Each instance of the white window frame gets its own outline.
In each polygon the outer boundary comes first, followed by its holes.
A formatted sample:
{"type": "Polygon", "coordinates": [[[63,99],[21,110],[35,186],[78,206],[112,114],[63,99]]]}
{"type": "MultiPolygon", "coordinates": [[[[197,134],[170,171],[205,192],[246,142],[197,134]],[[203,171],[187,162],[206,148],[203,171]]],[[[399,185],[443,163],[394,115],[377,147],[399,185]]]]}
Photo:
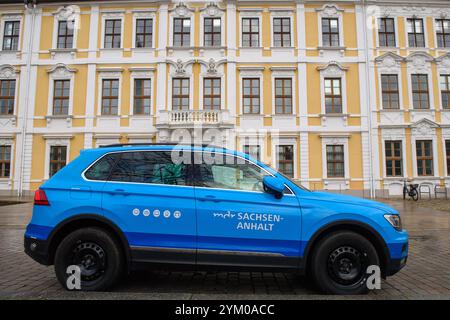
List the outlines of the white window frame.
{"type": "Polygon", "coordinates": [[[446,111],[450,111],[450,109],[444,109],[443,107],[442,94],[442,90],[440,84],[440,77],[444,75],[450,75],[450,53],[446,53],[446,54],[440,57],[436,58],[437,69],[438,79],[438,86],[439,102],[439,106],[440,110],[446,111]]]}
{"type": "Polygon", "coordinates": [[[331,62],[326,65],[318,68],[320,72],[321,97],[321,114],[324,116],[342,115],[343,116],[347,115],[347,93],[346,76],[346,72],[348,68],[342,66],[336,62],[331,62]],[[326,113],[325,100],[325,78],[341,78],[341,86],[342,108],[342,113],[326,113]]]}
{"type": "Polygon", "coordinates": [[[271,12],[270,24],[271,28],[271,48],[274,49],[283,49],[293,48],[294,46],[295,41],[294,36],[294,27],[293,10],[285,9],[269,9],[271,12]],[[275,46],[274,41],[274,19],[276,18],[286,18],[290,19],[290,45],[288,46],[275,46]]]}
{"type": "Polygon", "coordinates": [[[385,136],[383,137],[382,138],[382,153],[383,161],[382,165],[383,171],[383,179],[389,179],[387,180],[398,179],[402,179],[406,177],[405,172],[407,168],[406,155],[406,141],[404,137],[405,136],[399,137],[392,136],[392,137],[385,136]],[[400,176],[387,176],[386,160],[385,145],[386,140],[387,141],[400,141],[401,143],[402,151],[401,149],[402,165],[402,175],[400,176]]]}
{"type": "Polygon", "coordinates": [[[54,17],[53,31],[52,46],[52,50],[65,50],[76,49],[77,47],[77,43],[78,31],[77,24],[80,22],[75,19],[79,19],[79,11],[75,16],[73,32],[73,40],[72,47],[70,48],[57,48],[58,38],[58,30],[59,22],[62,21],[70,21],[70,20],[63,18],[65,17],[66,7],[60,7],[58,10],[53,13],[54,17]]]}
{"type": "Polygon", "coordinates": [[[222,66],[218,65],[220,63],[216,63],[215,73],[208,72],[207,65],[202,63],[201,66],[200,80],[199,91],[199,102],[200,110],[204,110],[204,99],[203,95],[204,91],[204,78],[220,78],[221,82],[221,88],[220,86],[221,94],[220,92],[221,98],[221,105],[219,110],[226,110],[225,100],[226,96],[225,87],[225,82],[226,80],[223,68],[222,66]]]}
{"type": "Polygon", "coordinates": [[[402,80],[402,74],[400,70],[396,71],[391,71],[393,72],[387,71],[379,70],[378,74],[378,78],[379,88],[378,88],[380,100],[380,105],[381,109],[379,110],[396,111],[401,111],[403,107],[403,94],[402,89],[403,91],[402,80]],[[398,83],[397,84],[398,88],[399,100],[399,109],[385,108],[383,104],[382,93],[383,92],[382,87],[382,75],[396,75],[398,83]]]}
{"type": "Polygon", "coordinates": [[[66,151],[66,166],[70,161],[70,142],[73,137],[72,135],[47,135],[49,136],[44,135],[43,137],[45,140],[45,163],[44,176],[44,180],[48,180],[50,177],[49,178],[50,166],[50,151],[52,146],[64,146],[67,148],[66,151]]]}
{"type": "Polygon", "coordinates": [[[449,50],[450,48],[450,46],[444,47],[438,47],[437,37],[436,22],[438,20],[444,19],[445,20],[450,20],[450,17],[446,16],[448,17],[437,17],[433,18],[433,24],[434,38],[435,48],[431,48],[433,49],[440,50],[449,50]]]}
{"type": "Polygon", "coordinates": [[[5,12],[2,14],[0,14],[1,19],[0,20],[0,52],[18,52],[22,50],[22,37],[23,29],[22,31],[23,25],[23,18],[21,13],[11,13],[5,12]],[[3,41],[5,29],[5,23],[11,21],[19,21],[19,31],[18,46],[17,50],[3,50],[3,41]]]}
{"type": "Polygon", "coordinates": [[[297,115],[296,109],[297,105],[296,90],[297,86],[296,79],[297,78],[295,72],[296,68],[294,67],[290,68],[286,68],[286,70],[279,68],[275,67],[271,68],[272,72],[271,78],[272,86],[272,115],[278,117],[289,116],[291,117],[297,115]],[[276,114],[275,95],[276,95],[275,88],[275,79],[291,79],[291,83],[292,85],[291,89],[292,99],[292,113],[288,114],[276,114]]]}
{"type": "Polygon", "coordinates": [[[243,8],[239,9],[239,26],[240,30],[239,39],[239,48],[242,49],[259,49],[263,48],[262,41],[262,9],[252,9],[254,8],[247,10],[243,8]],[[243,23],[242,23],[244,18],[258,18],[259,26],[258,41],[259,45],[256,47],[243,46],[243,23]]]}
{"type": "Polygon", "coordinates": [[[350,179],[349,152],[349,145],[348,140],[351,136],[343,136],[335,135],[337,136],[329,135],[321,136],[322,152],[322,175],[325,180],[334,181],[346,181],[346,185],[350,179]],[[326,146],[328,145],[343,145],[344,149],[344,177],[328,177],[327,166],[327,157],[326,146]]]}
{"type": "Polygon", "coordinates": [[[217,48],[221,47],[225,45],[225,33],[226,29],[224,15],[225,15],[225,11],[218,6],[218,5],[214,3],[210,3],[208,6],[201,10],[200,19],[200,46],[206,48],[217,48]],[[205,47],[204,40],[204,19],[207,18],[217,18],[221,20],[221,42],[219,46],[207,47],[205,47]]]}
{"type": "Polygon", "coordinates": [[[154,68],[130,68],[131,75],[130,76],[130,116],[143,117],[151,117],[153,114],[153,105],[155,83],[154,82],[154,68]],[[150,80],[150,114],[134,114],[134,87],[135,79],[146,79],[150,80]]]}
{"type": "Polygon", "coordinates": [[[57,64],[57,65],[47,70],[47,72],[49,75],[49,90],[48,101],[47,116],[53,116],[53,106],[54,84],[55,80],[69,80],[70,82],[69,104],[68,109],[68,115],[61,115],[61,117],[69,117],[73,115],[73,101],[75,78],[76,69],[69,68],[69,67],[63,64],[57,64]]]}
{"type": "Polygon", "coordinates": [[[183,48],[187,49],[194,46],[194,34],[195,28],[194,24],[195,20],[194,14],[194,10],[185,5],[184,3],[181,2],[172,9],[168,11],[170,12],[169,19],[169,43],[171,47],[177,48],[183,48]],[[174,18],[186,18],[190,19],[190,43],[189,47],[187,46],[180,47],[174,45],[174,18]]]}
{"type": "Polygon", "coordinates": [[[444,161],[444,174],[446,179],[450,178],[449,175],[450,173],[447,168],[447,158],[446,145],[446,141],[450,141],[450,136],[447,135],[443,133],[442,138],[443,151],[444,161]]]}
{"type": "Polygon", "coordinates": [[[409,90],[408,94],[410,102],[410,106],[409,110],[413,112],[427,112],[425,111],[433,112],[437,109],[434,105],[434,96],[432,84],[433,80],[432,72],[431,68],[428,70],[414,70],[416,69],[410,70],[412,69],[408,67],[408,72],[407,70],[408,78],[408,82],[409,90]],[[427,109],[415,109],[414,106],[412,84],[412,75],[417,75],[415,74],[427,75],[427,81],[429,97],[429,108],[427,109]]]}
{"type": "Polygon", "coordinates": [[[440,102],[439,109],[445,111],[446,111],[450,110],[450,109],[444,109],[444,106],[442,98],[442,89],[440,85],[441,77],[442,76],[448,76],[450,82],[450,72],[448,73],[440,71],[438,71],[438,84],[439,90],[438,88],[439,100],[439,104],[440,102]]]}
{"type": "Polygon", "coordinates": [[[326,4],[318,9],[315,10],[319,13],[317,14],[318,20],[318,26],[319,44],[319,48],[335,48],[332,46],[324,46],[323,42],[322,23],[322,18],[333,18],[338,19],[339,31],[339,44],[338,48],[344,47],[344,43],[343,20],[343,15],[344,9],[339,8],[336,4],[326,4]]]}
{"type": "Polygon", "coordinates": [[[418,136],[413,134],[411,138],[412,147],[413,161],[413,169],[414,177],[420,179],[426,179],[437,178],[439,177],[438,170],[439,172],[438,161],[438,157],[437,142],[436,137],[425,135],[427,136],[418,136]],[[416,140],[430,140],[432,141],[433,155],[433,175],[427,176],[418,176],[417,159],[416,140]]]}
{"type": "Polygon", "coordinates": [[[20,71],[13,66],[11,65],[3,64],[5,65],[0,65],[0,80],[15,80],[15,84],[14,103],[13,114],[9,115],[0,115],[0,117],[15,117],[17,114],[18,92],[19,94],[19,73],[20,71]]]}
{"type": "Polygon", "coordinates": [[[121,109],[122,97],[122,74],[123,68],[107,68],[103,69],[98,69],[98,100],[97,117],[120,117],[122,108],[121,109]],[[119,79],[119,84],[118,89],[119,87],[118,98],[118,110],[117,115],[102,115],[102,98],[103,80],[107,79],[119,79]]]}
{"type": "Polygon", "coordinates": [[[290,138],[282,137],[277,137],[277,141],[275,141],[272,145],[272,155],[273,155],[272,159],[273,159],[272,165],[278,172],[279,170],[278,163],[279,159],[277,150],[278,146],[283,146],[292,145],[293,147],[293,175],[292,179],[297,179],[299,178],[297,166],[298,164],[298,157],[297,142],[297,138],[295,137],[290,138]]]}
{"type": "Polygon", "coordinates": [[[156,16],[155,11],[153,10],[143,10],[141,11],[134,11],[133,17],[133,21],[132,42],[132,49],[143,50],[147,49],[147,50],[156,48],[155,41],[155,33],[156,33],[155,29],[156,23],[155,24],[156,16]],[[142,47],[137,48],[136,45],[136,29],[137,23],[136,21],[140,19],[152,19],[152,43],[151,47],[142,47]]]}
{"type": "Polygon", "coordinates": [[[101,34],[101,41],[100,48],[104,50],[123,50],[124,28],[124,13],[120,11],[116,11],[112,12],[102,12],[101,17],[102,21],[101,34]],[[105,48],[105,32],[106,20],[121,20],[121,33],[120,48],[105,48]]]}
{"type": "Polygon", "coordinates": [[[253,116],[259,116],[264,114],[264,102],[263,79],[263,73],[264,67],[239,67],[239,78],[240,94],[239,105],[240,115],[244,117],[253,116]],[[259,113],[251,114],[244,113],[243,108],[244,108],[243,103],[243,78],[258,78],[260,87],[260,100],[259,113]]]}
{"type": "Polygon", "coordinates": [[[15,148],[15,144],[12,136],[0,136],[0,146],[9,146],[11,151],[10,152],[10,169],[9,176],[7,177],[0,177],[0,182],[4,182],[11,181],[13,177],[14,163],[15,148]]]}
{"type": "Polygon", "coordinates": [[[402,87],[403,79],[401,69],[401,61],[403,61],[403,58],[393,53],[389,52],[375,59],[375,63],[377,67],[378,71],[377,78],[378,76],[378,83],[379,85],[377,89],[379,93],[380,100],[379,103],[380,111],[386,110],[392,112],[397,111],[401,112],[404,107],[403,94],[403,85],[402,87]],[[399,109],[385,109],[383,105],[382,96],[382,88],[381,75],[385,74],[393,74],[397,75],[399,90],[399,109]]]}
{"type": "Polygon", "coordinates": [[[422,49],[423,50],[427,48],[428,48],[428,38],[427,29],[426,16],[422,15],[417,15],[417,13],[414,17],[410,16],[404,18],[405,20],[405,41],[406,47],[410,50],[418,50],[422,49]],[[422,20],[424,35],[424,47],[412,47],[409,45],[408,32],[408,19],[420,19],[422,20]]]}
{"type": "Polygon", "coordinates": [[[398,27],[398,17],[396,16],[375,16],[376,20],[375,38],[376,38],[376,48],[378,49],[382,49],[393,48],[398,49],[399,47],[399,41],[398,36],[399,38],[398,27]],[[389,46],[380,46],[379,37],[379,23],[378,19],[382,19],[383,18],[390,18],[394,19],[394,23],[395,41],[395,47],[389,46]]]}
{"type": "Polygon", "coordinates": [[[191,65],[185,64],[183,68],[185,68],[185,72],[183,73],[177,73],[176,70],[171,70],[173,71],[169,74],[168,85],[168,91],[169,95],[167,98],[168,111],[190,111],[194,110],[194,100],[193,96],[194,84],[194,77],[192,69],[192,63],[191,65]],[[189,79],[189,109],[187,110],[173,110],[172,102],[173,94],[172,90],[173,80],[175,78],[185,78],[189,79]]]}

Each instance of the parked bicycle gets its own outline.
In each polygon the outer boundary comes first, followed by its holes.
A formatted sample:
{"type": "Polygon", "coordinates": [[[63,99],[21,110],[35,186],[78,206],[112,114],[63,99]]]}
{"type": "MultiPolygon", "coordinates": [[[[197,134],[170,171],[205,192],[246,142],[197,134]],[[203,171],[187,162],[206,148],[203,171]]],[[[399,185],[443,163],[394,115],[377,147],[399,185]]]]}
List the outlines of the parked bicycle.
{"type": "Polygon", "coordinates": [[[408,184],[407,185],[406,180],[404,180],[403,191],[403,198],[405,201],[407,195],[415,201],[417,201],[419,198],[419,194],[418,189],[419,185],[417,184],[408,184]]]}

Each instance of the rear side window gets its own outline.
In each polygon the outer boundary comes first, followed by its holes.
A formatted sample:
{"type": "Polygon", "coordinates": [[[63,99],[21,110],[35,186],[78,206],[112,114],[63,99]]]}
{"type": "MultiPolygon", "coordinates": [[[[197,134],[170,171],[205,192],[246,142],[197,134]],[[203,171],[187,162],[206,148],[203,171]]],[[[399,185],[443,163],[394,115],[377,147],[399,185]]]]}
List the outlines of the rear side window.
{"type": "Polygon", "coordinates": [[[117,162],[108,181],[132,182],[137,183],[159,184],[176,185],[189,185],[188,172],[190,166],[182,162],[172,158],[170,151],[142,151],[138,152],[124,152],[121,157],[117,162]]]}
{"type": "Polygon", "coordinates": [[[249,191],[258,191],[263,192],[263,186],[262,182],[263,178],[267,173],[259,167],[241,158],[220,154],[214,154],[214,158],[208,161],[207,155],[204,155],[204,161],[200,164],[198,166],[200,177],[199,186],[210,188],[229,189],[249,191]]]}
{"type": "Polygon", "coordinates": [[[99,160],[92,166],[86,171],[85,176],[87,179],[94,180],[106,181],[108,178],[112,168],[113,168],[115,162],[120,155],[121,154],[114,153],[116,154],[110,154],[106,155],[99,160]]]}

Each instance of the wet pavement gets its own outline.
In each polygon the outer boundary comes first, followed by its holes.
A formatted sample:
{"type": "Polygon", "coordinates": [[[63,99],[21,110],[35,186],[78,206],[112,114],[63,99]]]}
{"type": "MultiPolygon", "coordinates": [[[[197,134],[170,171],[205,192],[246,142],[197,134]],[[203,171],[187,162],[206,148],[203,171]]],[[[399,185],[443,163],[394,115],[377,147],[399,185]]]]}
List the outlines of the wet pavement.
{"type": "Polygon", "coordinates": [[[382,282],[381,290],[372,290],[367,296],[349,297],[326,296],[318,294],[308,280],[294,274],[250,272],[174,272],[162,271],[134,272],[123,280],[118,286],[109,292],[85,293],[64,291],[57,281],[52,267],[41,266],[26,255],[23,251],[23,237],[24,229],[31,216],[32,204],[28,203],[4,206],[0,206],[0,299],[339,299],[343,298],[362,299],[450,299],[450,212],[439,211],[428,206],[419,206],[413,201],[385,201],[401,212],[404,227],[410,232],[410,250],[408,264],[402,271],[382,282]]]}

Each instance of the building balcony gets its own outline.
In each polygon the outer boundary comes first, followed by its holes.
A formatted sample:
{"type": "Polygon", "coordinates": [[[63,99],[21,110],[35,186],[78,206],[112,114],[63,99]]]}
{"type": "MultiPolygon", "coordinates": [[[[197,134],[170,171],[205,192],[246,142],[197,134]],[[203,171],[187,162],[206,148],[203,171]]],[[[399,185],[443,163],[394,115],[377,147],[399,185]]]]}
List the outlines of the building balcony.
{"type": "Polygon", "coordinates": [[[158,115],[157,120],[156,127],[162,129],[189,128],[199,127],[210,128],[231,128],[235,126],[231,119],[228,110],[170,110],[172,111],[161,110],[158,115]]]}

